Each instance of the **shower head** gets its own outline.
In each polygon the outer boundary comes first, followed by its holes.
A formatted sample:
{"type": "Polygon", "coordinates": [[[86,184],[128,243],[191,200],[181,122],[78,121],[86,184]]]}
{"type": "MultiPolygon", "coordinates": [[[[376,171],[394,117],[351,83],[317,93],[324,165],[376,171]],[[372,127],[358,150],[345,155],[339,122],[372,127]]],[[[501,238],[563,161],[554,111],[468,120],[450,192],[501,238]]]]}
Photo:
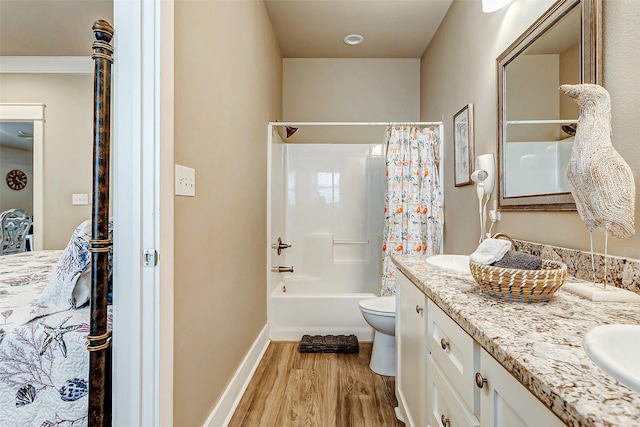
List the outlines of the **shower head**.
{"type": "Polygon", "coordinates": [[[576,134],[577,124],[575,123],[567,125],[562,125],[561,128],[563,132],[571,136],[575,136],[576,134]]]}
{"type": "Polygon", "coordinates": [[[289,126],[285,126],[286,132],[286,137],[288,138],[292,136],[298,129],[298,128],[293,127],[289,126]]]}

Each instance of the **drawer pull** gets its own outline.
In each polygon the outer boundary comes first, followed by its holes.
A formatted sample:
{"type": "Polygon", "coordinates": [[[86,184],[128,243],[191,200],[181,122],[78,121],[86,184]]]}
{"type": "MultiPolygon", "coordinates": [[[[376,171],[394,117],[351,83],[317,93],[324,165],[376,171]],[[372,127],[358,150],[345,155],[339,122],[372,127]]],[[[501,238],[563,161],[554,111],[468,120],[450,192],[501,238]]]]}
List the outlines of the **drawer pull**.
{"type": "Polygon", "coordinates": [[[450,346],[450,343],[444,338],[442,338],[440,342],[441,348],[446,351],[450,346]]]}
{"type": "Polygon", "coordinates": [[[446,418],[445,414],[441,415],[441,423],[443,427],[449,427],[450,425],[450,419],[446,418]]]}
{"type": "Polygon", "coordinates": [[[475,375],[475,381],[478,388],[482,389],[485,383],[486,385],[487,383],[487,379],[482,376],[481,373],[477,372],[475,375]]]}
{"type": "Polygon", "coordinates": [[[417,314],[421,314],[423,312],[423,308],[418,305],[416,305],[416,312],[417,314]]]}

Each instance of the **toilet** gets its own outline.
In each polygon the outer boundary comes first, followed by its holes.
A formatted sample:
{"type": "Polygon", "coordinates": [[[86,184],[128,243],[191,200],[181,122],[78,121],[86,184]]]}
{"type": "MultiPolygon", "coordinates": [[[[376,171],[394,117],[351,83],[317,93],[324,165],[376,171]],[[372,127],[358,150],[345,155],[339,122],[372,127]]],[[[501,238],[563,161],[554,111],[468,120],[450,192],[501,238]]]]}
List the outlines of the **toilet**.
{"type": "Polygon", "coordinates": [[[375,330],[370,365],[370,369],[379,375],[390,376],[395,376],[395,362],[396,358],[395,349],[395,329],[396,307],[396,296],[386,296],[360,300],[359,306],[365,321],[375,330]]]}

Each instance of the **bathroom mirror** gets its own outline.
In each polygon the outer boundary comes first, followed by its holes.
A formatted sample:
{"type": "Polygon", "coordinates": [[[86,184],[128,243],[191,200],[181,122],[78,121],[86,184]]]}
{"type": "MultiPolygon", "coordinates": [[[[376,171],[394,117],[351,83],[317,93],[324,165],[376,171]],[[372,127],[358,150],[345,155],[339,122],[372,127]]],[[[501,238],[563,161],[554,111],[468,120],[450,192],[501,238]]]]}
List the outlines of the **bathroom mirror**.
{"type": "Polygon", "coordinates": [[[498,116],[498,147],[499,169],[498,203],[501,210],[575,210],[575,204],[567,184],[566,167],[573,143],[573,137],[579,112],[578,106],[572,99],[559,93],[558,88],[561,84],[596,83],[601,84],[602,75],[601,68],[601,0],[559,0],[554,4],[497,58],[498,116]]]}

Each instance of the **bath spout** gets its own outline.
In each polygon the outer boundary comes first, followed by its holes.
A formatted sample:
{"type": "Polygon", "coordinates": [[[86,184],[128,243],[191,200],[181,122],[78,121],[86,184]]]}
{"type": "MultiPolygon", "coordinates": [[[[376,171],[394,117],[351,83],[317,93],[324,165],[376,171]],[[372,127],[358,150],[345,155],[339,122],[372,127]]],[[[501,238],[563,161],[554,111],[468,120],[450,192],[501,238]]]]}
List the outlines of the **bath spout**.
{"type": "Polygon", "coordinates": [[[271,270],[273,272],[283,273],[284,272],[289,272],[293,273],[294,271],[294,270],[293,266],[288,267],[284,266],[278,266],[276,267],[272,267],[271,270]]]}

